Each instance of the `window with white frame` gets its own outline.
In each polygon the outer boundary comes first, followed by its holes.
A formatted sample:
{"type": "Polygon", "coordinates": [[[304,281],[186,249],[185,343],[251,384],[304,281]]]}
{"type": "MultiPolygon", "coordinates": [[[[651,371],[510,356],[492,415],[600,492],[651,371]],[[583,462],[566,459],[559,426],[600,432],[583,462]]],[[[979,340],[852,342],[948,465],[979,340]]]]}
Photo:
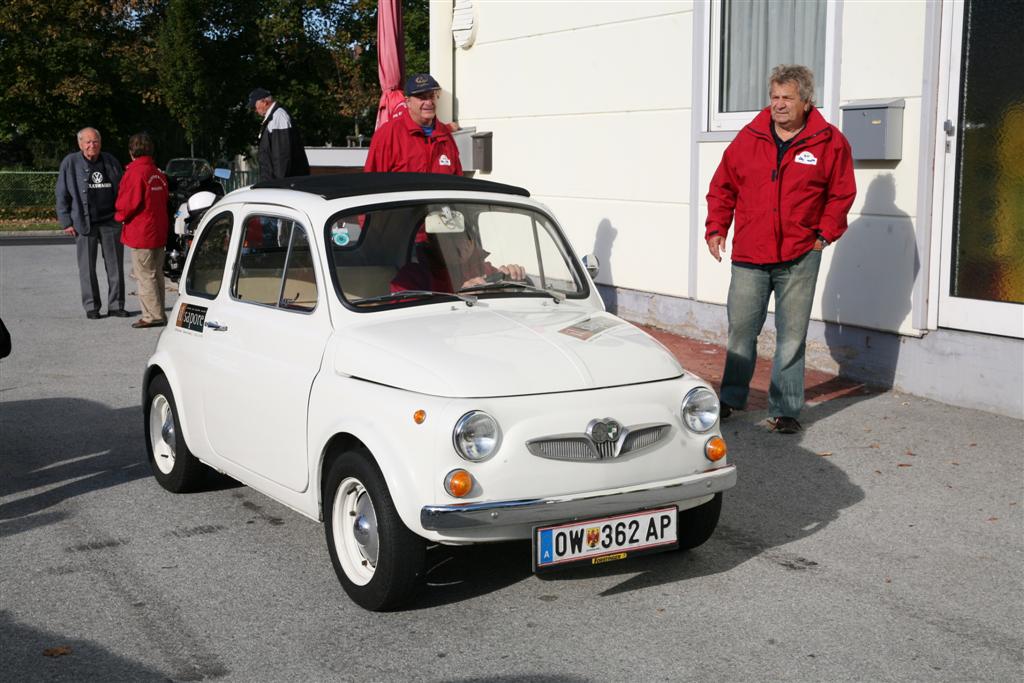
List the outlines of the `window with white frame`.
{"type": "Polygon", "coordinates": [[[767,77],[776,64],[802,64],[813,69],[816,83],[815,104],[820,107],[829,100],[831,85],[829,76],[832,66],[835,2],[827,0],[711,0],[708,25],[709,35],[706,131],[737,131],[748,123],[754,114],[768,105],[767,77]]]}

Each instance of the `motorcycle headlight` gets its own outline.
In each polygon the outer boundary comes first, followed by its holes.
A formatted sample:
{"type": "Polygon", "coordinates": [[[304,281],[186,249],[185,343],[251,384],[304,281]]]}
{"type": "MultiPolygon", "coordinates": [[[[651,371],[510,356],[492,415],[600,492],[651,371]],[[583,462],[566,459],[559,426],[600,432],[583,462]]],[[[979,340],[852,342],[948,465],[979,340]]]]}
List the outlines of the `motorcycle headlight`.
{"type": "Polygon", "coordinates": [[[460,456],[470,461],[479,462],[491,457],[499,448],[501,440],[501,433],[500,428],[496,420],[485,412],[479,411],[471,411],[460,418],[456,424],[453,433],[453,445],[460,456]]]}
{"type": "Polygon", "coordinates": [[[706,432],[714,427],[718,419],[720,407],[719,400],[714,392],[704,387],[697,387],[686,394],[681,405],[681,417],[687,428],[698,433],[706,432]]]}

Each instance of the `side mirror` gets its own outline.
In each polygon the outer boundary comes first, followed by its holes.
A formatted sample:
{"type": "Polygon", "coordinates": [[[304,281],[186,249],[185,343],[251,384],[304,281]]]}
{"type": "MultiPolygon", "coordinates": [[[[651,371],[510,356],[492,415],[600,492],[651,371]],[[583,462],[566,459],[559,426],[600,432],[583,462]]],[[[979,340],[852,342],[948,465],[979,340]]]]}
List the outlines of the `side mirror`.
{"type": "Polygon", "coordinates": [[[595,280],[600,271],[600,263],[596,256],[592,254],[587,254],[582,257],[582,262],[590,277],[595,280]]]}
{"type": "Polygon", "coordinates": [[[222,179],[228,179],[231,177],[231,173],[230,169],[224,168],[216,168],[213,173],[215,177],[222,179]]]}

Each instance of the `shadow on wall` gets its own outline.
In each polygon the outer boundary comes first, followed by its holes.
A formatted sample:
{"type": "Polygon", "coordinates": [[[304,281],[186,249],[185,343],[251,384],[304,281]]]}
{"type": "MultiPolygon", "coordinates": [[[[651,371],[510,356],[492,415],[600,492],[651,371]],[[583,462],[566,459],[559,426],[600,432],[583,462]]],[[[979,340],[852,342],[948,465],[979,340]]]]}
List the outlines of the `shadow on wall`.
{"type": "Polygon", "coordinates": [[[618,230],[611,223],[609,219],[605,218],[601,220],[596,232],[593,253],[598,260],[600,268],[598,278],[603,283],[597,287],[607,309],[610,313],[616,314],[618,306],[616,289],[613,285],[614,281],[612,274],[611,259],[613,244],[617,236],[618,230]]]}
{"type": "Polygon", "coordinates": [[[913,222],[895,203],[896,187],[893,175],[887,174],[875,178],[868,188],[862,215],[851,223],[843,238],[836,243],[822,297],[822,314],[825,321],[833,324],[826,326],[825,338],[831,355],[837,364],[839,376],[849,377],[887,388],[893,386],[901,338],[896,332],[911,309],[913,284],[920,267],[913,222]]]}

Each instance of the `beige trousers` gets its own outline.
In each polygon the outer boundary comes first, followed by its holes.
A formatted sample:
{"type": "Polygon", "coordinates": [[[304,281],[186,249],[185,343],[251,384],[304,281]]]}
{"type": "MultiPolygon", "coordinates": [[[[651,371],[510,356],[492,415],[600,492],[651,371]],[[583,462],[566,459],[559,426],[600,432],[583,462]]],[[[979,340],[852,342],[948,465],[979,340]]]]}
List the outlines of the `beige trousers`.
{"type": "Polygon", "coordinates": [[[131,249],[133,267],[137,280],[137,294],[141,307],[142,319],[147,322],[160,321],[166,320],[165,308],[165,290],[163,270],[165,251],[164,247],[153,249],[131,249]]]}

